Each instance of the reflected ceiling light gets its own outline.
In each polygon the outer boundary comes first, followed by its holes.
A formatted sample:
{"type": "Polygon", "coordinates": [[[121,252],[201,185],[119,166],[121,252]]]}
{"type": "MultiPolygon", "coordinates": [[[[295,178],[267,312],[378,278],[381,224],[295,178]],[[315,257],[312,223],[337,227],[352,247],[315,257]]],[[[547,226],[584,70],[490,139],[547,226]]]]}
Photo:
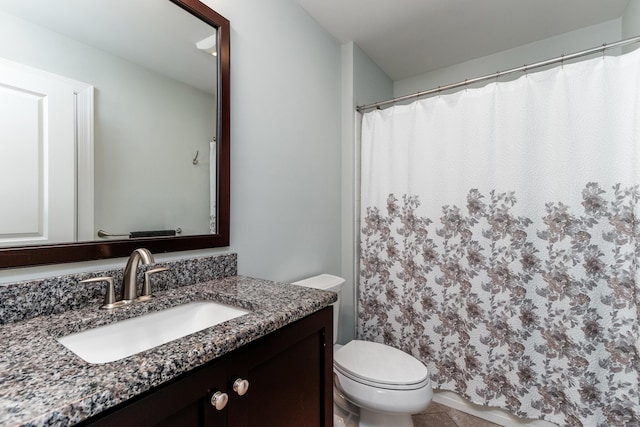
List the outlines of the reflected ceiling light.
{"type": "Polygon", "coordinates": [[[217,48],[216,44],[217,38],[217,34],[214,34],[196,43],[196,47],[200,50],[216,57],[217,53],[217,48]]]}

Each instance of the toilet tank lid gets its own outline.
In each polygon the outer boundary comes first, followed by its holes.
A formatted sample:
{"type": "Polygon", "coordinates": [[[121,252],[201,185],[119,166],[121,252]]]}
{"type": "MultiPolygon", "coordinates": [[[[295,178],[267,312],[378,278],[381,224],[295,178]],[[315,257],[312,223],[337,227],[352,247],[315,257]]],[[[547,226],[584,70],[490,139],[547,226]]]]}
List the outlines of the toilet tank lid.
{"type": "Polygon", "coordinates": [[[328,274],[323,274],[300,280],[292,283],[293,284],[312,288],[336,292],[339,292],[341,288],[345,281],[343,278],[336,276],[328,274]]]}

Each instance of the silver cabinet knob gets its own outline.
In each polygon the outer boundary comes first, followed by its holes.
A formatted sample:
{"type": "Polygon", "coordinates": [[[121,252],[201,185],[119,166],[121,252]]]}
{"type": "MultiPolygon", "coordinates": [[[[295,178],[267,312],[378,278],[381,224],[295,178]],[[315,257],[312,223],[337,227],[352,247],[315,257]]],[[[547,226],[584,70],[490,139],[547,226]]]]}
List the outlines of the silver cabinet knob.
{"type": "Polygon", "coordinates": [[[218,391],[212,395],[211,400],[211,405],[217,409],[217,410],[221,410],[224,409],[228,401],[228,395],[225,393],[218,391]]]}
{"type": "Polygon", "coordinates": [[[233,384],[233,389],[237,394],[241,396],[245,394],[248,390],[249,386],[249,382],[245,379],[237,378],[233,384]]]}

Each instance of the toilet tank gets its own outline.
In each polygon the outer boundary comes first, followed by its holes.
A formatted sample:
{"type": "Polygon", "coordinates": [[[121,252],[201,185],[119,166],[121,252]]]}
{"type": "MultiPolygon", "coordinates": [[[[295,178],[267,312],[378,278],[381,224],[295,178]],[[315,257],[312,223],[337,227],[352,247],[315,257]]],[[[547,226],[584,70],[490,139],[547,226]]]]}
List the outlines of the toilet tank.
{"type": "Polygon", "coordinates": [[[319,275],[293,282],[293,284],[301,286],[335,292],[338,294],[338,300],[332,304],[333,308],[333,344],[336,344],[337,340],[339,313],[339,309],[341,293],[342,288],[346,279],[328,274],[319,275]]]}

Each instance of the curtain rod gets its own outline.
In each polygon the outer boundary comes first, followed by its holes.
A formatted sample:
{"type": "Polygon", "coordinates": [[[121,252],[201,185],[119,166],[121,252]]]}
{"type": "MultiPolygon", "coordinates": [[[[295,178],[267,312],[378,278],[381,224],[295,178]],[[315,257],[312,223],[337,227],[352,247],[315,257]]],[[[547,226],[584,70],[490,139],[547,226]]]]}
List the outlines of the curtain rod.
{"type": "Polygon", "coordinates": [[[402,96],[379,102],[356,107],[356,110],[361,113],[371,109],[376,108],[406,100],[436,93],[484,81],[498,78],[502,76],[518,72],[526,72],[530,70],[566,61],[604,51],[614,48],[640,42],[640,35],[613,43],[607,44],[606,43],[601,46],[588,49],[571,54],[545,60],[529,65],[525,65],[504,71],[498,71],[495,73],[443,86],[402,96]]]}

